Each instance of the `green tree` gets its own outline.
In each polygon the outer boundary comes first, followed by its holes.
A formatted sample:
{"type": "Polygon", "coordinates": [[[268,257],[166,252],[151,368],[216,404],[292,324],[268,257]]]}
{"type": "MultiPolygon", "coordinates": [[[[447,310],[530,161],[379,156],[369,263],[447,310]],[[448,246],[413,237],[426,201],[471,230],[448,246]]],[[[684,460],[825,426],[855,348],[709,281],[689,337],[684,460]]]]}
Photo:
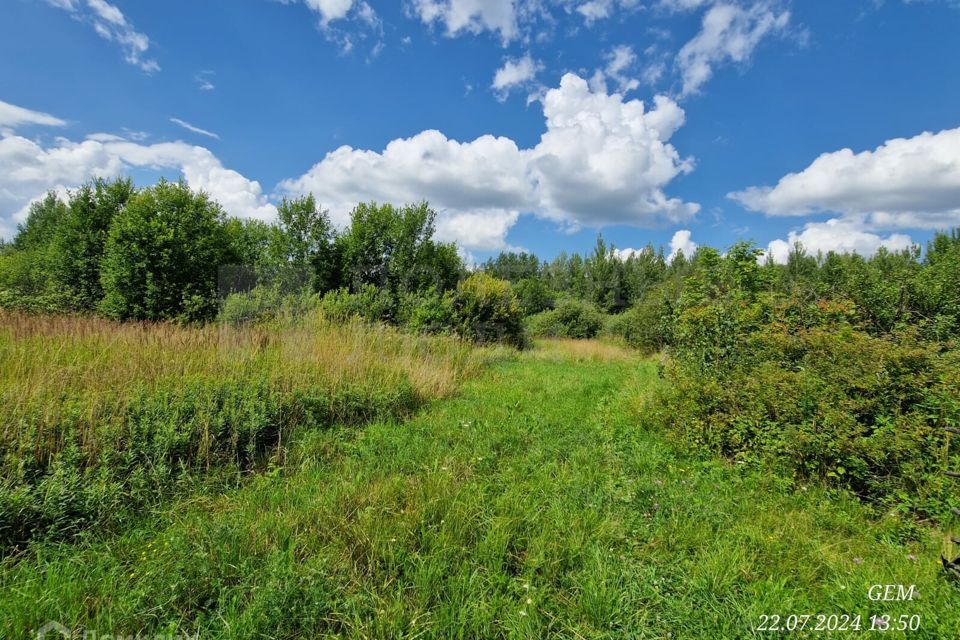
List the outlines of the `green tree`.
{"type": "Polygon", "coordinates": [[[48,247],[52,241],[56,231],[67,212],[67,207],[55,192],[51,191],[42,199],[31,204],[25,221],[18,225],[18,231],[12,243],[12,248],[19,251],[37,250],[48,247]]]}
{"type": "Polygon", "coordinates": [[[54,284],[69,300],[73,309],[90,311],[96,309],[103,297],[103,291],[100,274],[106,240],[112,222],[136,191],[131,179],[120,179],[110,182],[98,179],[71,192],[66,213],[60,219],[53,237],[51,249],[51,274],[54,284]]]}
{"type": "Polygon", "coordinates": [[[104,297],[100,307],[106,315],[120,319],[133,319],[197,321],[212,318],[217,309],[217,280],[219,268],[231,260],[230,239],[225,226],[225,216],[220,206],[205,194],[192,192],[185,182],[173,183],[161,180],[158,184],[135,194],[114,219],[107,238],[101,273],[104,297]]]}
{"type": "Polygon", "coordinates": [[[324,292],[336,288],[340,283],[340,260],[334,243],[335,234],[327,211],[319,207],[312,194],[291,200],[284,198],[278,207],[278,222],[272,229],[266,252],[265,268],[270,279],[278,284],[285,290],[294,290],[309,287],[316,291],[324,292]]]}
{"type": "Polygon", "coordinates": [[[438,293],[454,288],[464,270],[454,245],[438,243],[433,240],[436,213],[425,202],[398,208],[388,204],[362,203],[353,210],[350,228],[338,238],[337,244],[343,262],[344,280],[352,291],[360,291],[366,284],[388,289],[396,298],[402,294],[428,290],[432,286],[438,293]]]}

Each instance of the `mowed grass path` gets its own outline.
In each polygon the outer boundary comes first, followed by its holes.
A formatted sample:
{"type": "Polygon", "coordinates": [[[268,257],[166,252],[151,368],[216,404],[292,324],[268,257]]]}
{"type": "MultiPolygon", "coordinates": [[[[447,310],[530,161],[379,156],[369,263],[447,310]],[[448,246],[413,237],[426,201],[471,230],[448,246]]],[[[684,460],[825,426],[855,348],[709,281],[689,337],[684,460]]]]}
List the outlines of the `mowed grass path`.
{"type": "MultiPolygon", "coordinates": [[[[864,630],[872,614],[920,615],[922,628],[906,637],[960,638],[960,592],[937,574],[940,537],[921,528],[918,541],[905,546],[894,541],[905,528],[890,519],[870,520],[858,503],[826,496],[818,489],[796,490],[758,472],[684,453],[642,424],[642,403],[657,382],[655,364],[603,345],[552,343],[495,365],[467,384],[455,398],[438,402],[407,422],[315,433],[297,445],[296,465],[260,477],[233,493],[184,501],[114,539],[36,548],[29,555],[0,567],[0,637],[24,637],[49,619],[102,634],[199,632],[201,638],[673,638],[720,639],[782,636],[754,631],[762,614],[860,614],[864,630]],[[873,602],[867,597],[870,584],[916,585],[917,598],[907,602],[873,602]]],[[[902,633],[797,633],[790,637],[905,637],[902,633]]]]}

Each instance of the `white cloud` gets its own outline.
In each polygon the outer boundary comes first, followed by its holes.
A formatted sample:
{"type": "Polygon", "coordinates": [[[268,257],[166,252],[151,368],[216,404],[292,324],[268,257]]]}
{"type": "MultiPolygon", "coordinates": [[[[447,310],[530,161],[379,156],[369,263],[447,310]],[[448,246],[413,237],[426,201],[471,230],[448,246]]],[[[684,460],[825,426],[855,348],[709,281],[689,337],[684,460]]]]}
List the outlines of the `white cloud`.
{"type": "Polygon", "coordinates": [[[478,211],[463,213],[454,213],[438,217],[436,226],[437,238],[446,242],[455,241],[462,247],[468,247],[475,250],[507,250],[508,246],[505,241],[506,235],[519,218],[519,211],[499,210],[494,209],[489,211],[478,211]]]}
{"type": "Polygon", "coordinates": [[[216,88],[212,81],[212,76],[215,75],[215,72],[207,70],[197,72],[194,76],[194,80],[198,87],[202,91],[212,91],[216,88]]]}
{"type": "Polygon", "coordinates": [[[569,73],[542,98],[547,129],[536,146],[522,150],[512,139],[487,135],[468,142],[457,142],[432,129],[408,138],[392,140],[382,152],[342,147],[328,154],[301,177],[281,182],[280,190],[295,194],[311,192],[328,208],[337,224],[346,224],[351,209],[360,201],[374,200],[398,203],[427,199],[440,213],[438,228],[471,249],[504,247],[506,234],[521,212],[530,212],[572,227],[611,224],[651,225],[661,220],[682,221],[691,218],[700,206],[665,196],[663,189],[676,175],[692,170],[692,161],[682,158],[667,141],[684,122],[683,110],[671,100],[659,95],[649,112],[643,102],[591,91],[584,79],[569,73]]]}
{"type": "Polygon", "coordinates": [[[867,214],[868,223],[878,228],[941,228],[960,224],[960,128],[932,133],[926,132],[913,137],[888,140],[874,150],[855,153],[849,148],[823,154],[801,172],[786,175],[773,187],[753,187],[728,195],[749,209],[775,216],[795,216],[827,211],[850,215],[867,214]]]}
{"type": "MultiPolygon", "coordinates": [[[[723,3],[712,6],[704,16],[700,32],[680,49],[676,60],[683,79],[682,95],[686,96],[697,93],[702,86],[712,75],[715,67],[728,61],[739,63],[747,62],[755,48],[766,35],[784,31],[791,17],[788,11],[777,12],[765,2],[758,2],[748,7],[723,3]]],[[[698,2],[668,2],[679,6],[693,8],[698,2]]]]}
{"type": "Polygon", "coordinates": [[[689,11],[694,10],[714,2],[716,0],[659,0],[659,6],[668,10],[678,12],[689,11]]]}
{"type": "Polygon", "coordinates": [[[304,0],[306,5],[321,16],[321,21],[325,25],[332,21],[345,18],[349,12],[353,5],[353,0],[304,0]]]}
{"type": "Polygon", "coordinates": [[[80,0],[47,0],[48,4],[71,13],[77,19],[89,23],[100,37],[117,43],[121,48],[127,62],[138,67],[145,72],[150,73],[161,70],[159,64],[153,59],[147,57],[150,41],[146,35],[136,30],[119,8],[103,0],[85,0],[86,10],[81,4],[80,0]]]}
{"type": "Polygon", "coordinates": [[[607,92],[607,79],[615,83],[619,92],[624,93],[637,89],[640,85],[639,81],[628,73],[630,69],[634,67],[637,61],[637,55],[629,45],[620,45],[613,48],[605,54],[606,66],[602,69],[597,69],[590,79],[590,88],[596,92],[607,92]]]}
{"type": "Polygon", "coordinates": [[[692,233],[690,230],[678,230],[673,235],[670,242],[670,252],[667,258],[667,263],[671,262],[681,251],[685,258],[689,259],[693,256],[698,246],[699,245],[691,240],[692,233]]]}
{"type": "Polygon", "coordinates": [[[64,126],[67,124],[64,120],[46,113],[31,110],[8,103],[0,100],[0,126],[11,127],[15,127],[19,125],[28,124],[51,126],[64,126]]]}
{"type": "Polygon", "coordinates": [[[21,222],[31,201],[51,189],[60,191],[77,186],[95,177],[116,177],[135,169],[178,170],[193,188],[204,190],[223,205],[228,214],[246,218],[271,219],[276,215],[275,207],[267,201],[259,184],[226,167],[207,149],[178,142],[143,145],[114,135],[94,134],[78,142],[59,137],[53,144],[46,146],[8,131],[0,136],[0,235],[11,237],[17,222],[21,222]]]}
{"type": "Polygon", "coordinates": [[[611,17],[618,10],[630,10],[640,7],[640,0],[586,0],[588,1],[578,3],[576,7],[576,12],[582,15],[587,25],[590,26],[593,22],[611,17]]]}
{"type": "Polygon", "coordinates": [[[542,68],[542,64],[532,58],[529,53],[520,58],[510,59],[505,60],[503,66],[496,71],[491,86],[500,101],[506,100],[511,89],[526,85],[533,81],[536,75],[542,68]]]}
{"type": "Polygon", "coordinates": [[[815,255],[819,252],[856,253],[866,257],[873,255],[881,246],[893,251],[899,251],[910,247],[914,243],[908,235],[894,233],[884,237],[868,230],[868,226],[863,219],[851,218],[835,218],[822,222],[812,222],[805,224],[801,232],[790,231],[786,240],[778,239],[770,242],[762,259],[769,255],[778,263],[783,264],[787,262],[788,255],[795,244],[800,243],[808,253],[815,255]]]}
{"type": "MultiPolygon", "coordinates": [[[[319,16],[319,28],[327,40],[335,44],[344,55],[352,52],[358,42],[370,40],[374,42],[370,49],[370,57],[376,57],[383,49],[383,33],[382,22],[373,7],[364,0],[302,0],[308,8],[319,16]],[[357,23],[362,23],[363,29],[352,29],[357,23]],[[354,23],[344,27],[342,23],[354,23]],[[332,23],[340,23],[339,26],[332,23]]],[[[286,5],[297,4],[298,0],[276,0],[286,5]]]]}
{"type": "Polygon", "coordinates": [[[216,139],[220,139],[219,135],[204,129],[195,126],[179,118],[171,117],[170,121],[187,130],[201,135],[216,139]]]}
{"type": "Polygon", "coordinates": [[[684,122],[684,112],[675,102],[663,96],[654,97],[654,109],[647,111],[643,102],[590,91],[586,82],[572,73],[562,78],[559,88],[550,90],[543,99],[547,129],[538,145],[528,152],[537,204],[543,215],[554,219],[590,225],[607,224],[649,224],[658,218],[674,221],[687,220],[695,214],[700,206],[665,197],[662,188],[678,175],[693,170],[692,161],[681,157],[667,141],[684,122]]]}
{"type": "Polygon", "coordinates": [[[465,32],[476,34],[487,31],[499,34],[503,42],[507,43],[518,35],[518,13],[521,9],[520,3],[513,0],[413,0],[412,9],[424,24],[442,23],[445,27],[447,36],[453,37],[465,32]]]}
{"type": "Polygon", "coordinates": [[[609,17],[614,9],[614,0],[589,0],[580,4],[576,7],[576,11],[583,16],[588,25],[595,21],[609,17]]]}

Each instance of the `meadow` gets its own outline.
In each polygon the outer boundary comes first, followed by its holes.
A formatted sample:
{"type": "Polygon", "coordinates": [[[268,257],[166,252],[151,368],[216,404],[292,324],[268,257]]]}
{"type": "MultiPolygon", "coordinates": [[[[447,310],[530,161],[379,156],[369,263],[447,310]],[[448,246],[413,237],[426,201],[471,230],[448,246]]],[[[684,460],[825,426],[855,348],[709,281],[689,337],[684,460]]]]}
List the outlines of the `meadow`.
{"type": "Polygon", "coordinates": [[[46,541],[5,560],[0,568],[0,628],[4,637],[22,637],[48,620],[103,634],[197,634],[203,638],[748,638],[775,635],[758,631],[766,616],[813,615],[809,628],[794,637],[815,637],[816,614],[858,616],[865,636],[875,615],[918,617],[921,629],[905,637],[952,638],[960,626],[956,588],[946,581],[936,562],[944,541],[941,531],[924,525],[905,538],[909,524],[895,514],[879,516],[854,498],[813,485],[799,488],[777,476],[679,447],[645,419],[647,405],[658,386],[657,363],[623,347],[591,341],[547,340],[524,352],[489,360],[449,399],[432,401],[406,419],[382,416],[360,429],[341,426],[310,432],[281,465],[228,491],[181,496],[112,535],[90,535],[72,543],[46,541]],[[872,584],[915,584],[918,599],[877,603],[868,596],[872,584]]]}

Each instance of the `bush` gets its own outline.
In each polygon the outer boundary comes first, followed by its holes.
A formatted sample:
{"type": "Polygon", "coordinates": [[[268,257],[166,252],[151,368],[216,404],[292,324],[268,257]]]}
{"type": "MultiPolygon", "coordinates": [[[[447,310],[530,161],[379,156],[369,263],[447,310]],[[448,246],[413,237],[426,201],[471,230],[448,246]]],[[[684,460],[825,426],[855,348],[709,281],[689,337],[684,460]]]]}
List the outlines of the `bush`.
{"type": "Polygon", "coordinates": [[[521,280],[514,285],[514,291],[516,294],[523,313],[528,316],[554,308],[556,295],[542,280],[535,278],[526,278],[521,280]]]}
{"type": "Polygon", "coordinates": [[[418,333],[441,334],[453,333],[456,323],[454,304],[454,298],[452,293],[441,294],[432,288],[425,293],[405,295],[400,306],[400,321],[407,328],[418,333]]]}
{"type": "Polygon", "coordinates": [[[742,461],[768,465],[803,481],[815,481],[849,490],[869,501],[900,505],[926,516],[943,516],[958,503],[941,471],[960,466],[960,456],[947,457],[945,425],[960,424],[960,389],[956,375],[960,354],[956,351],[941,353],[939,345],[920,341],[912,330],[888,336],[872,336],[846,321],[852,310],[848,303],[823,301],[805,306],[793,301],[766,300],[752,305],[727,300],[688,309],[679,316],[674,357],[664,371],[670,383],[660,393],[651,414],[657,423],[689,443],[742,461]]]}
{"type": "Polygon", "coordinates": [[[539,337],[591,338],[597,337],[604,324],[604,315],[592,305],[571,299],[567,299],[560,302],[555,309],[537,314],[529,318],[527,322],[527,328],[531,335],[539,337]]]}
{"type": "Polygon", "coordinates": [[[391,319],[393,315],[394,303],[389,291],[377,288],[373,285],[365,285],[355,294],[344,288],[328,292],[324,295],[319,304],[320,311],[328,318],[342,322],[355,318],[359,318],[368,322],[377,322],[391,319]]]}
{"type": "Polygon", "coordinates": [[[605,333],[621,340],[630,347],[650,353],[660,351],[672,342],[673,330],[673,317],[671,305],[663,298],[646,299],[625,312],[610,317],[605,326],[605,333]]]}
{"type": "Polygon", "coordinates": [[[278,318],[297,318],[303,316],[320,305],[320,297],[308,291],[296,293],[283,294],[279,287],[269,287],[259,286],[247,292],[230,294],[223,301],[219,317],[220,321],[236,326],[251,323],[265,322],[278,318]]]}
{"type": "Polygon", "coordinates": [[[453,297],[454,318],[458,334],[467,339],[482,343],[503,342],[519,347],[525,346],[525,337],[520,306],[509,282],[495,278],[484,272],[477,272],[460,283],[453,297]]]}

